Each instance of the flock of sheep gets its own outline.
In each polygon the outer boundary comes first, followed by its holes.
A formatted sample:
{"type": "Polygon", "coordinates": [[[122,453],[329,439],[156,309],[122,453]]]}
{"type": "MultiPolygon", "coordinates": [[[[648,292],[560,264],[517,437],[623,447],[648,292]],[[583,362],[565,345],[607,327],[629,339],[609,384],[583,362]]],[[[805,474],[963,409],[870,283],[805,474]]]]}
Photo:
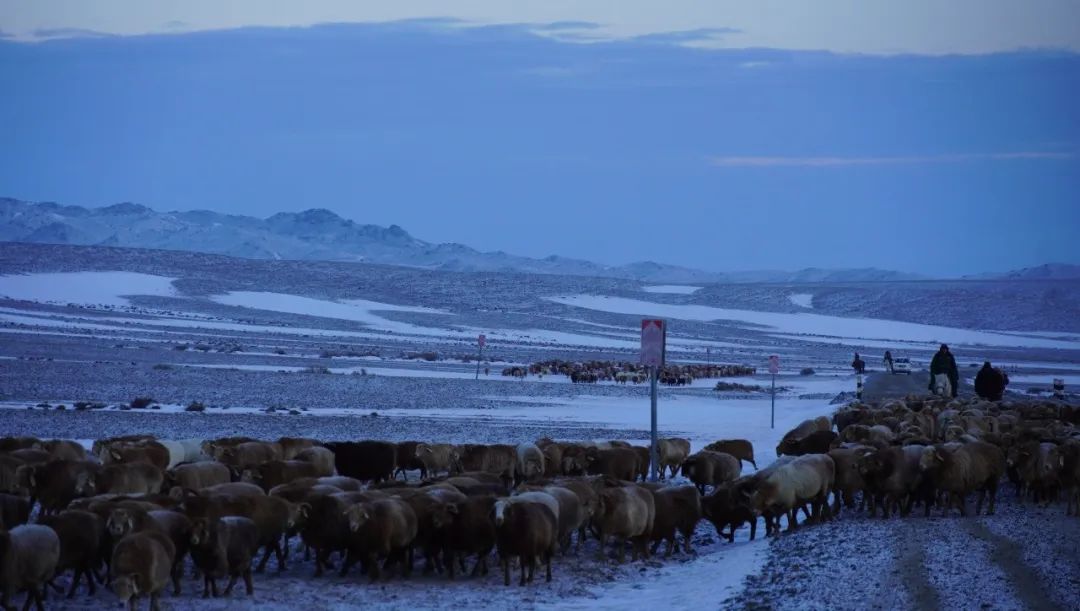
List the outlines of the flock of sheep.
{"type": "MultiPolygon", "coordinates": [[[[649,381],[649,370],[643,365],[631,362],[599,361],[576,362],[554,359],[535,363],[526,366],[512,366],[502,370],[502,376],[523,378],[530,374],[538,376],[557,374],[566,376],[574,383],[616,382],[622,384],[641,384],[649,381]]],[[[756,368],[743,365],[684,364],[686,365],[666,365],[659,374],[659,382],[666,385],[679,386],[691,384],[694,379],[743,376],[753,376],[756,372],[756,368]]]]}
{"type": "Polygon", "coordinates": [[[506,586],[510,584],[511,559],[518,558],[520,585],[530,582],[538,564],[550,581],[554,556],[578,552],[590,534],[598,539],[601,561],[613,543],[619,563],[630,546],[633,559],[650,556],[666,542],[665,558],[678,549],[690,554],[692,533],[703,518],[730,542],[747,521],[754,539],[758,518],[764,518],[767,534],[779,533],[781,516],[793,530],[801,509],[809,523],[830,519],[859,500],[871,512],[908,514],[915,504],[966,513],[966,497],[978,493],[977,514],[988,494],[987,514],[992,512],[1001,476],[1013,482],[1021,497],[1048,504],[1065,492],[1068,513],[1080,513],[1080,409],[1052,404],[909,398],[872,405],[854,404],[827,418],[808,420],[786,434],[776,449],[779,458],[764,469],[742,477],[742,462],[756,466],[753,446],[745,440],[720,440],[691,455],[687,439],[662,439],[658,446],[659,471],[668,478],[681,472],[693,486],[646,482],[650,450],[624,442],[560,443],[547,439],[516,445],[459,445],[377,441],[331,442],[289,437],[270,442],[241,437],[177,441],[131,436],[96,441],[89,453],[75,441],[0,438],[0,585],[4,609],[19,592],[39,608],[56,576],[71,571],[70,597],[84,581],[91,595],[102,582],[132,608],[146,595],[154,608],[168,587],[178,596],[188,556],[202,580],[202,596],[219,596],[218,579],[227,579],[226,596],[242,578],[247,594],[253,594],[252,572],[264,570],[272,554],[280,571],[289,560],[290,540],[298,536],[317,577],[339,562],[338,574],[347,575],[356,565],[373,580],[411,573],[418,553],[426,571],[453,579],[472,562],[471,576],[486,575],[491,552],[496,550],[506,586]]]}

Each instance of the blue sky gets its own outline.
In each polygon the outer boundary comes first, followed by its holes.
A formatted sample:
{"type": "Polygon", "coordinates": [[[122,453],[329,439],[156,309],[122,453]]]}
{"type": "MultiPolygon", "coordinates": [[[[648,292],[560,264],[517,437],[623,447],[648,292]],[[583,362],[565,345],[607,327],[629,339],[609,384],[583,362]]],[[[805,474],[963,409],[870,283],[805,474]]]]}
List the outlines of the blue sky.
{"type": "Polygon", "coordinates": [[[10,86],[0,98],[6,141],[0,153],[0,195],[87,205],[135,201],[160,209],[208,209],[261,216],[321,206],[361,222],[402,225],[417,237],[533,256],[562,255],[616,264],[647,259],[717,270],[869,266],[945,275],[1014,268],[1051,261],[1080,262],[1080,56],[1066,49],[956,55],[839,53],[694,44],[726,36],[722,29],[680,34],[645,32],[582,44],[549,32],[590,32],[588,24],[464,26],[455,21],[421,21],[204,31],[164,35],[59,38],[43,42],[0,41],[0,78],[10,86]]]}

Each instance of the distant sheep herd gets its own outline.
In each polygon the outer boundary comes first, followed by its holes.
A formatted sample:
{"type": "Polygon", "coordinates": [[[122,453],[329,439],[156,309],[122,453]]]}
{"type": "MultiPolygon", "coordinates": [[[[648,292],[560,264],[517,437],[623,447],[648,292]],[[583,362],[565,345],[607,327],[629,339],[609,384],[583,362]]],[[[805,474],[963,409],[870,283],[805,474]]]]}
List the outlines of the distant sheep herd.
{"type": "MultiPolygon", "coordinates": [[[[545,375],[565,375],[574,383],[615,382],[621,384],[641,384],[649,381],[649,373],[646,367],[639,364],[628,362],[600,361],[572,362],[555,359],[536,363],[526,366],[513,366],[502,369],[502,376],[524,378],[530,374],[541,378],[545,375]]],[[[685,365],[667,365],[661,370],[658,380],[663,385],[682,386],[691,384],[694,379],[726,377],[749,376],[756,374],[756,368],[742,365],[716,365],[689,364],[685,365]]]]}
{"type": "Polygon", "coordinates": [[[411,573],[416,553],[424,558],[424,571],[454,579],[472,558],[471,576],[486,575],[493,550],[509,586],[512,558],[518,558],[521,586],[531,581],[539,564],[550,581],[555,556],[578,552],[590,533],[598,540],[601,561],[611,544],[620,563],[629,544],[633,560],[650,556],[666,542],[665,558],[676,551],[691,553],[691,535],[702,518],[712,523],[721,537],[733,542],[736,529],[749,522],[752,540],[763,517],[767,536],[779,533],[781,516],[795,530],[800,509],[809,523],[831,519],[858,503],[872,515],[909,514],[915,505],[968,515],[966,498],[977,493],[976,513],[992,513],[1000,478],[1012,482],[1020,498],[1048,504],[1066,495],[1066,514],[1080,515],[1080,408],[1055,404],[910,398],[877,404],[852,404],[832,417],[807,420],[786,434],[776,449],[778,459],[759,471],[751,442],[737,439],[716,441],[694,454],[686,439],[661,439],[658,445],[658,470],[667,479],[681,472],[693,486],[646,482],[650,449],[620,441],[566,443],[545,439],[516,445],[365,441],[320,442],[313,439],[283,438],[270,442],[243,437],[176,441],[136,435],[95,441],[89,453],[75,441],[12,437],[0,439],[0,582],[5,610],[19,592],[40,609],[57,576],[71,571],[70,598],[84,581],[90,595],[103,583],[132,608],[145,596],[155,610],[167,588],[179,596],[188,556],[201,579],[201,596],[229,595],[240,579],[248,596],[254,592],[252,572],[262,572],[273,554],[278,570],[286,568],[292,539],[299,536],[317,578],[337,563],[343,577],[357,565],[372,581],[411,573]],[[742,477],[743,462],[757,471],[742,477]]]}

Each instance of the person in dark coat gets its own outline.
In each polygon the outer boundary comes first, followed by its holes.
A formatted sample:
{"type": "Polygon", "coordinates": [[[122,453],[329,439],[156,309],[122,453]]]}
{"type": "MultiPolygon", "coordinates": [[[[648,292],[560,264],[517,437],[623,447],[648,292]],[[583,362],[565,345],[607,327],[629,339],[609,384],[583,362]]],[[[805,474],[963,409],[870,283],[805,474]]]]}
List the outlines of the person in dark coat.
{"type": "Polygon", "coordinates": [[[890,374],[894,373],[893,366],[893,358],[890,351],[886,351],[884,354],[883,363],[887,370],[890,374]]]}
{"type": "Polygon", "coordinates": [[[990,362],[986,361],[976,376],[974,384],[976,394],[981,398],[992,401],[1001,401],[1008,382],[1007,376],[1002,370],[993,368],[990,362]]]}
{"type": "Polygon", "coordinates": [[[929,388],[933,392],[935,377],[938,374],[945,374],[949,380],[952,387],[951,392],[954,398],[958,396],[958,386],[959,378],[957,366],[954,358],[946,344],[942,344],[932,360],[930,366],[930,383],[929,388]]]}
{"type": "Polygon", "coordinates": [[[851,365],[857,374],[863,374],[865,371],[865,362],[861,358],[858,353],[854,353],[854,359],[851,365]]]}

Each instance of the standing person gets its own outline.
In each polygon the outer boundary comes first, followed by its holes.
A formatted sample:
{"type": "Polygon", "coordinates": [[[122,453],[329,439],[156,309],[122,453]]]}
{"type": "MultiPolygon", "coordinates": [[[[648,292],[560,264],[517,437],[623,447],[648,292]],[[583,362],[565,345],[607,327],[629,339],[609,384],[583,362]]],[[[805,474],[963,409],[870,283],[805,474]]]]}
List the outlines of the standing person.
{"type": "Polygon", "coordinates": [[[954,358],[946,344],[941,344],[939,350],[934,356],[931,362],[930,369],[930,390],[934,391],[935,376],[939,374],[946,375],[951,385],[951,397],[958,397],[958,385],[959,379],[957,366],[954,358]]]}
{"type": "Polygon", "coordinates": [[[854,359],[851,365],[857,374],[861,374],[865,373],[865,362],[863,361],[858,353],[854,353],[854,359]]]}
{"type": "Polygon", "coordinates": [[[887,370],[890,374],[894,373],[893,366],[893,358],[890,351],[886,351],[884,354],[883,363],[887,370]]]}
{"type": "Polygon", "coordinates": [[[974,384],[976,393],[979,397],[991,401],[1000,401],[1003,396],[1008,380],[1003,371],[993,368],[989,361],[985,361],[983,366],[976,376],[974,384]]]}

